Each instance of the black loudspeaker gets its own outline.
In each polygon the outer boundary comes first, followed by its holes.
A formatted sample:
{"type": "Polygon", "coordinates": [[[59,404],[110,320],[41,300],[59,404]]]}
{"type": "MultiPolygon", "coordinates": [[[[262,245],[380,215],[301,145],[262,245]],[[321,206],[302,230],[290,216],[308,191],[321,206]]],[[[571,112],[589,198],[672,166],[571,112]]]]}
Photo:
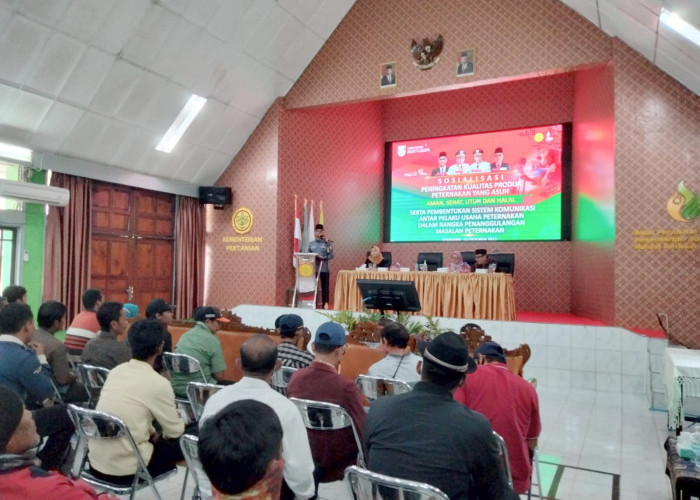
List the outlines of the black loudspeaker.
{"type": "Polygon", "coordinates": [[[230,187],[210,186],[199,186],[199,200],[201,204],[226,205],[231,205],[232,201],[232,191],[230,187]]]}

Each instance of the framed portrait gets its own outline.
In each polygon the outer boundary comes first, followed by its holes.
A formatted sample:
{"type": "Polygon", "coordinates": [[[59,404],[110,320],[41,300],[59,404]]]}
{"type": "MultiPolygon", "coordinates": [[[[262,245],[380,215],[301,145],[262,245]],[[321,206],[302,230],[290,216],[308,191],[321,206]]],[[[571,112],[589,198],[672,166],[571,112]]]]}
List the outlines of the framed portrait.
{"type": "Polygon", "coordinates": [[[474,75],[474,57],[475,53],[474,49],[464,49],[458,53],[458,59],[457,63],[456,76],[459,77],[474,75]]]}
{"type": "Polygon", "coordinates": [[[396,86],[396,62],[388,62],[381,65],[380,87],[383,88],[392,87],[396,86]]]}

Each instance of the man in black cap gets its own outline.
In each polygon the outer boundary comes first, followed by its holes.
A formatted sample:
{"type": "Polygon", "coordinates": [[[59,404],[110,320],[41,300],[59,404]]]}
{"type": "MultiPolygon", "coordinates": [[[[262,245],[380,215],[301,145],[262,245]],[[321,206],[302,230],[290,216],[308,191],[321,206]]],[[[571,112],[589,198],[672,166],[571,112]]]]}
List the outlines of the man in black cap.
{"type": "Polygon", "coordinates": [[[291,367],[296,369],[305,368],[313,361],[314,357],[309,351],[298,348],[297,343],[304,335],[306,331],[301,317],[294,314],[283,315],[280,319],[279,326],[281,341],[278,347],[278,357],[281,361],[283,366],[291,367]]]}
{"type": "Polygon", "coordinates": [[[468,354],[465,342],[456,333],[448,332],[442,334],[428,344],[423,353],[421,380],[410,393],[377,399],[371,406],[365,428],[365,446],[368,469],[383,474],[428,483],[440,489],[452,499],[467,499],[476,498],[501,499],[518,498],[507,484],[506,474],[499,455],[499,449],[488,420],[480,414],[470,410],[453,399],[454,390],[464,383],[466,374],[476,371],[476,363],[468,354]]]}
{"type": "Polygon", "coordinates": [[[529,490],[532,467],[530,452],[537,447],[537,439],[541,431],[538,397],[533,386],[523,378],[511,372],[506,363],[505,353],[501,346],[494,342],[484,342],[473,352],[479,366],[475,373],[469,377],[468,383],[457,389],[453,398],[488,418],[495,431],[504,438],[507,446],[515,491],[522,494],[529,490]]]}
{"type": "Polygon", "coordinates": [[[448,171],[448,175],[454,175],[458,174],[467,173],[468,165],[464,163],[465,157],[465,152],[462,148],[456,152],[455,156],[456,160],[456,163],[449,167],[448,171]]]}
{"type": "Polygon", "coordinates": [[[64,500],[73,499],[80,500],[101,498],[105,499],[114,498],[105,494],[98,495],[92,487],[81,481],[73,481],[56,472],[48,472],[40,467],[41,462],[32,451],[41,442],[32,413],[24,408],[21,398],[14,391],[0,384],[0,497],[4,500],[18,500],[42,498],[50,498],[54,500],[64,500]]]}
{"type": "Polygon", "coordinates": [[[475,263],[471,267],[472,273],[477,269],[489,269],[492,264],[494,265],[494,272],[498,272],[497,262],[489,257],[486,249],[481,248],[475,250],[475,263]]]}
{"type": "Polygon", "coordinates": [[[476,173],[491,172],[491,165],[487,162],[483,160],[483,149],[479,148],[476,148],[473,153],[474,161],[468,168],[469,173],[476,173]]]}
{"type": "Polygon", "coordinates": [[[440,152],[438,158],[438,167],[431,172],[431,176],[442,176],[447,175],[447,156],[446,152],[440,152]]]}
{"type": "MultiPolygon", "coordinates": [[[[174,305],[168,304],[163,298],[154,298],[148,305],[146,309],[146,317],[149,318],[156,319],[162,324],[164,340],[163,352],[172,352],[172,336],[168,330],[168,326],[173,320],[174,305]]],[[[166,371],[162,361],[162,354],[156,360],[154,364],[154,369],[158,372],[162,374],[166,371]]]]}
{"type": "Polygon", "coordinates": [[[491,165],[491,172],[504,171],[509,171],[510,169],[509,164],[504,162],[504,155],[502,147],[497,147],[494,152],[494,161],[491,165]]]}
{"type": "Polygon", "coordinates": [[[327,310],[329,301],[329,265],[328,261],[334,258],[333,241],[325,239],[324,226],[321,224],[315,224],[315,239],[308,244],[308,252],[316,254],[316,271],[319,275],[321,284],[322,300],[322,307],[327,310]]]}

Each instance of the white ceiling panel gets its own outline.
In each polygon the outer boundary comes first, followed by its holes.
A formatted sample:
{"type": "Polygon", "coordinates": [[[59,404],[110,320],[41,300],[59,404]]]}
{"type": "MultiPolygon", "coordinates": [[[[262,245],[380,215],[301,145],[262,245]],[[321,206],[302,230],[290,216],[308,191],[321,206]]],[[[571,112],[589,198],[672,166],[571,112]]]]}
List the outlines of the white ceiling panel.
{"type": "Polygon", "coordinates": [[[35,148],[44,151],[56,151],[71,131],[77,124],[83,114],[83,110],[77,107],[56,101],[54,101],[50,109],[34,134],[32,139],[35,148]]]}
{"type": "Polygon", "coordinates": [[[22,0],[16,3],[16,8],[18,12],[23,14],[32,19],[38,21],[43,24],[47,24],[52,26],[56,25],[63,16],[71,3],[71,0],[22,0]]]}
{"type": "Polygon", "coordinates": [[[560,0],[567,5],[596,26],[600,27],[600,25],[596,0],[560,0]]]}
{"type": "Polygon", "coordinates": [[[113,57],[105,53],[89,47],[85,52],[67,81],[60,93],[61,100],[62,99],[83,107],[87,107],[108,75],[110,69],[114,61],[113,57]]]}
{"type": "Polygon", "coordinates": [[[138,29],[134,35],[130,38],[123,49],[122,56],[126,59],[134,62],[144,67],[148,67],[161,49],[168,41],[171,32],[177,24],[178,18],[173,14],[157,5],[151,5],[149,9],[145,12],[138,29]]]}
{"type": "Polygon", "coordinates": [[[1,38],[5,29],[12,19],[12,10],[11,6],[0,3],[0,36],[1,38]]]}
{"type": "MultiPolygon", "coordinates": [[[[197,179],[202,176],[204,170],[204,166],[208,161],[212,154],[211,150],[198,146],[194,146],[189,150],[189,154],[185,156],[180,166],[173,174],[180,178],[197,179]]],[[[213,174],[215,180],[218,176],[217,174],[213,174]]],[[[210,179],[212,175],[211,172],[208,174],[210,179]]],[[[208,181],[207,184],[212,183],[212,181],[208,181]]],[[[195,182],[196,184],[200,184],[200,182],[195,182]]]]}
{"type": "Polygon", "coordinates": [[[651,9],[638,1],[622,0],[599,0],[599,3],[601,11],[611,13],[618,12],[630,17],[643,26],[652,31],[656,31],[658,23],[658,12],[656,13],[651,9]]]}
{"type": "Polygon", "coordinates": [[[216,150],[229,153],[233,155],[244,145],[250,135],[259,124],[260,119],[232,109],[230,115],[229,129],[226,136],[217,146],[216,150]]]}
{"type": "Polygon", "coordinates": [[[226,109],[226,105],[214,99],[209,99],[183,136],[183,140],[189,143],[198,144],[214,149],[226,132],[220,132],[224,113],[226,109]]]}
{"type": "Polygon", "coordinates": [[[298,38],[302,36],[306,29],[301,23],[292,17],[288,17],[278,34],[272,39],[270,44],[262,53],[261,58],[273,68],[275,69],[285,54],[287,54],[289,46],[298,38]]]}
{"type": "Polygon", "coordinates": [[[275,66],[276,70],[292,81],[295,82],[301,75],[308,65],[307,61],[311,61],[323,45],[326,42],[315,33],[309,30],[305,30],[289,44],[279,61],[275,66]]]}
{"type": "Polygon", "coordinates": [[[59,153],[78,158],[92,160],[97,160],[99,155],[93,156],[92,152],[95,148],[95,144],[101,135],[108,126],[109,121],[104,117],[94,113],[87,112],[83,114],[76,125],[63,142],[58,150],[59,153]]]}
{"type": "Polygon", "coordinates": [[[168,129],[188,100],[191,94],[180,86],[169,82],[163,86],[151,105],[142,123],[144,127],[161,137],[168,129]]]}
{"type": "Polygon", "coordinates": [[[18,88],[5,85],[0,83],[0,124],[3,124],[9,110],[14,106],[15,102],[18,98],[21,91],[18,88]]]}
{"type": "Polygon", "coordinates": [[[91,41],[101,28],[101,26],[116,0],[73,0],[60,22],[59,29],[73,37],[85,41],[91,41]]]}
{"type": "Polygon", "coordinates": [[[99,33],[96,34],[93,41],[94,46],[112,54],[119,54],[125,46],[127,41],[136,31],[144,14],[150,9],[151,3],[149,0],[119,0],[108,14],[101,27],[99,33]]]}
{"type": "Polygon", "coordinates": [[[90,109],[108,116],[113,116],[122,107],[132,90],[137,84],[140,78],[144,76],[143,70],[123,60],[115,60],[90,105],[90,109]]]}
{"type": "Polygon", "coordinates": [[[659,31],[659,41],[665,41],[690,60],[692,66],[694,65],[696,69],[700,69],[700,48],[692,43],[681,35],[662,24],[659,31]]]}
{"type": "Polygon", "coordinates": [[[25,91],[21,91],[17,96],[13,106],[6,111],[3,121],[7,125],[30,132],[34,132],[39,126],[51,107],[53,100],[25,91]]]}
{"type": "Polygon", "coordinates": [[[120,108],[116,112],[116,117],[129,123],[137,126],[144,122],[150,107],[155,101],[161,89],[165,86],[166,82],[164,79],[156,75],[148,73],[144,73],[142,77],[138,79],[120,108]]]}
{"type": "Polygon", "coordinates": [[[238,24],[242,21],[247,10],[253,4],[253,0],[240,0],[236,1],[223,1],[210,19],[206,27],[208,31],[220,40],[225,42],[229,40],[232,34],[241,31],[236,29],[238,24]]]}
{"type": "Polygon", "coordinates": [[[328,39],[343,18],[354,4],[354,0],[324,0],[313,16],[305,23],[312,31],[320,36],[324,39],[328,39]]]}
{"type": "Polygon", "coordinates": [[[601,10],[601,23],[605,32],[617,37],[617,33],[627,33],[626,43],[649,60],[653,61],[656,38],[655,26],[653,30],[644,25],[640,24],[636,19],[612,5],[608,5],[606,8],[601,10]]]}
{"type": "Polygon", "coordinates": [[[700,95],[700,65],[678,50],[675,45],[671,44],[663,38],[659,38],[657,46],[656,64],[664,71],[670,74],[698,95],[700,95]]]}
{"type": "Polygon", "coordinates": [[[277,0],[279,6],[289,12],[298,20],[307,20],[313,17],[323,3],[323,0],[277,0]]]}
{"type": "Polygon", "coordinates": [[[196,2],[188,2],[187,6],[183,14],[184,18],[196,25],[202,27],[206,27],[209,21],[220,6],[223,0],[200,0],[196,2]]]}
{"type": "Polygon", "coordinates": [[[54,33],[48,40],[45,46],[32,69],[32,72],[25,81],[26,86],[52,96],[58,96],[60,92],[87,48],[85,44],[77,40],[68,37],[60,33],[54,33]]]}
{"type": "MultiPolygon", "coordinates": [[[[252,9],[246,17],[248,22],[255,23],[250,25],[253,29],[249,30],[249,36],[246,42],[246,51],[264,56],[267,50],[276,43],[275,41],[283,31],[285,25],[293,19],[288,12],[280,8],[276,4],[272,2],[264,17],[257,19],[253,19],[253,14],[259,9],[252,9]]],[[[260,3],[261,7],[268,4],[267,0],[260,3]]]]}
{"type": "Polygon", "coordinates": [[[115,156],[114,164],[121,165],[130,170],[134,170],[139,171],[136,167],[140,158],[148,151],[155,150],[154,148],[158,141],[156,135],[143,130],[133,128],[129,138],[125,143],[121,145],[115,156]]]}
{"type": "Polygon", "coordinates": [[[0,38],[0,75],[0,79],[17,83],[23,83],[25,79],[32,69],[33,63],[38,56],[50,34],[50,30],[26,18],[19,16],[13,16],[0,38]]]}
{"type": "MultiPolygon", "coordinates": [[[[95,151],[104,152],[109,152],[112,156],[109,160],[113,161],[118,154],[119,150],[127,144],[131,139],[131,134],[134,129],[132,125],[116,120],[109,120],[107,125],[102,133],[95,142],[95,151]]],[[[105,158],[101,153],[98,158],[105,158]]]]}

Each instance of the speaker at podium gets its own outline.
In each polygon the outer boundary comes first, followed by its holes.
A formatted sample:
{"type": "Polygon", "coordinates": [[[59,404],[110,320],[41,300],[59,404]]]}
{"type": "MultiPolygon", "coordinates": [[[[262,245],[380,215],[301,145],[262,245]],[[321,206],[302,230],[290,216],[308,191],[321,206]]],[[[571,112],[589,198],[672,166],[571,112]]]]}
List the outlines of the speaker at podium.
{"type": "Polygon", "coordinates": [[[292,303],[294,307],[302,307],[316,309],[316,298],[318,290],[318,274],[316,271],[316,254],[312,253],[294,253],[296,265],[296,280],[293,300],[292,303]]]}

